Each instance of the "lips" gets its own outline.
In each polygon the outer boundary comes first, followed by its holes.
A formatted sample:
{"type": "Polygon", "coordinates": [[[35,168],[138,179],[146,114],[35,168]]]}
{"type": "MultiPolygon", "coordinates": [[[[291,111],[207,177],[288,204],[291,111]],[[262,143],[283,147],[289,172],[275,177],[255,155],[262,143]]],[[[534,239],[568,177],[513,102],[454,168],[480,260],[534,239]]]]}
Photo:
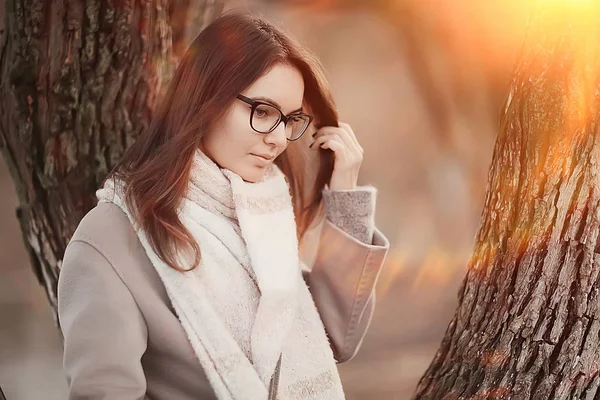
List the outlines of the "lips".
{"type": "Polygon", "coordinates": [[[251,154],[264,159],[267,161],[271,161],[276,157],[273,155],[269,155],[255,154],[251,154]]]}

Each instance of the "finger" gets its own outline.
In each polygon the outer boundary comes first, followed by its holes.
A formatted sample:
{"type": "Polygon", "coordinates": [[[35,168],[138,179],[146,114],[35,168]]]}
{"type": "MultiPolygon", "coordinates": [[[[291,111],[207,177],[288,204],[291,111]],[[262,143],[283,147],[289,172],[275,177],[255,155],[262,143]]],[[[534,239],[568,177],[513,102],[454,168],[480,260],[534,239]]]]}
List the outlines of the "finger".
{"type": "Polygon", "coordinates": [[[346,157],[346,146],[338,140],[334,139],[332,139],[325,141],[321,146],[321,148],[325,149],[329,149],[333,151],[335,154],[336,158],[341,157],[339,158],[345,159],[346,157]]]}
{"type": "Polygon", "coordinates": [[[334,133],[327,133],[321,132],[320,135],[316,136],[315,140],[314,141],[311,145],[310,147],[312,148],[316,148],[320,146],[323,143],[328,140],[330,140],[338,137],[338,135],[334,133]]]}
{"type": "Polygon", "coordinates": [[[361,154],[349,150],[345,143],[341,142],[339,135],[335,135],[331,134],[331,135],[320,137],[321,141],[312,149],[318,148],[329,149],[335,153],[335,163],[336,167],[341,168],[360,166],[363,158],[361,154]]]}
{"type": "Polygon", "coordinates": [[[352,140],[353,142],[360,151],[362,153],[363,151],[362,147],[361,147],[357,137],[353,130],[349,124],[344,122],[338,122],[338,123],[342,129],[343,128],[345,132],[347,132],[349,136],[352,140]]]}
{"type": "Polygon", "coordinates": [[[358,143],[353,137],[353,133],[349,133],[345,128],[339,127],[326,126],[319,130],[323,132],[316,136],[317,138],[321,136],[328,135],[334,135],[339,137],[348,148],[349,151],[353,151],[358,154],[362,154],[362,149],[358,143]]]}
{"type": "Polygon", "coordinates": [[[354,150],[348,149],[348,146],[344,143],[339,135],[332,133],[327,134],[322,134],[311,146],[312,149],[320,148],[330,149],[336,152],[336,159],[340,159],[342,163],[349,166],[357,164],[360,165],[363,158],[362,153],[357,152],[354,150]],[[339,146],[337,144],[329,145],[333,142],[337,142],[339,146]]]}
{"type": "Polygon", "coordinates": [[[354,151],[362,155],[359,145],[355,144],[348,133],[344,128],[330,126],[326,126],[321,128],[319,133],[315,136],[316,138],[325,137],[332,135],[339,138],[348,148],[349,151],[354,151]]]}

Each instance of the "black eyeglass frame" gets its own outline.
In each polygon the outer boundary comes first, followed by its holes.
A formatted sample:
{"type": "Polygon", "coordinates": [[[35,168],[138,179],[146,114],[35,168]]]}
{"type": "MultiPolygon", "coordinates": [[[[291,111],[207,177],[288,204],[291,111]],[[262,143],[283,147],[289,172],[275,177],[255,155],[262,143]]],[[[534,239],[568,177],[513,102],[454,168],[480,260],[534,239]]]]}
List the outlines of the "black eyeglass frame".
{"type": "Polygon", "coordinates": [[[277,107],[270,103],[258,100],[253,99],[240,94],[236,96],[239,100],[243,101],[251,106],[250,120],[249,121],[251,128],[255,131],[262,134],[267,134],[275,130],[283,120],[285,126],[290,118],[298,116],[303,116],[308,118],[308,121],[301,132],[296,138],[293,139],[285,137],[289,141],[295,141],[301,138],[308,128],[313,120],[313,116],[303,113],[293,113],[287,116],[277,107]],[[256,108],[261,105],[266,105],[271,107],[279,111],[280,115],[279,119],[270,130],[266,131],[260,131],[255,128],[252,123],[252,118],[254,114],[256,108]]]}

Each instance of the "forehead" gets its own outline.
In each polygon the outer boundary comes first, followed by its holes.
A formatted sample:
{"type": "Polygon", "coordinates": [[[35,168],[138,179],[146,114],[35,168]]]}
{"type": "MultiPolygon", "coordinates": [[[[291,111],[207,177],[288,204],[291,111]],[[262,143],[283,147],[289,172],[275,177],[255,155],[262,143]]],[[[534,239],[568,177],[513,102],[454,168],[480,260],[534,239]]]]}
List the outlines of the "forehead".
{"type": "Polygon", "coordinates": [[[249,97],[265,97],[269,98],[278,105],[279,105],[284,113],[288,113],[294,110],[301,108],[304,94],[304,82],[301,73],[294,67],[281,64],[277,64],[269,70],[255,81],[242,93],[249,97]]]}

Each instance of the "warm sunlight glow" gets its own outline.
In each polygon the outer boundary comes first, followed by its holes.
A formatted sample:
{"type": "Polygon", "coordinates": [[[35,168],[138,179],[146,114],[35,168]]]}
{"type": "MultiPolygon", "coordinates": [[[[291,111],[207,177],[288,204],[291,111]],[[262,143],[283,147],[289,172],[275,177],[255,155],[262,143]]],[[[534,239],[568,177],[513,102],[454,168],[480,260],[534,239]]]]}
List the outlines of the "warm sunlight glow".
{"type": "Polygon", "coordinates": [[[557,5],[558,6],[569,6],[576,7],[582,5],[586,5],[591,4],[596,2],[598,0],[542,0],[548,3],[553,3],[557,5]]]}

